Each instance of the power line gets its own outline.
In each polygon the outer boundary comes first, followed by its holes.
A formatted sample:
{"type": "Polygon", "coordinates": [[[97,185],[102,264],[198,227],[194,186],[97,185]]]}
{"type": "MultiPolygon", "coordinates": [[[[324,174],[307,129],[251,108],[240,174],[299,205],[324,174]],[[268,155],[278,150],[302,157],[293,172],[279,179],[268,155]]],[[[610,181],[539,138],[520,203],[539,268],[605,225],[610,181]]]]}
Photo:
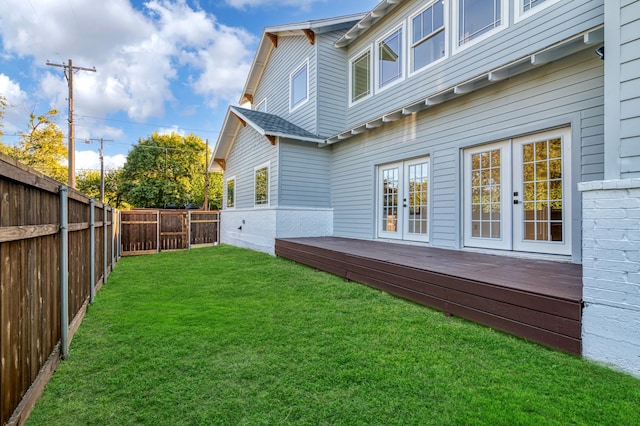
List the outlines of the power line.
{"type": "MultiPolygon", "coordinates": [[[[171,128],[175,125],[166,124],[146,123],[131,121],[116,119],[104,118],[92,116],[82,115],[78,115],[77,118],[88,118],[103,121],[120,122],[118,123],[131,124],[145,126],[159,128],[171,128]]],[[[185,130],[195,132],[200,132],[217,134],[221,133],[218,131],[201,129],[191,128],[179,127],[179,130],[185,130]]]]}

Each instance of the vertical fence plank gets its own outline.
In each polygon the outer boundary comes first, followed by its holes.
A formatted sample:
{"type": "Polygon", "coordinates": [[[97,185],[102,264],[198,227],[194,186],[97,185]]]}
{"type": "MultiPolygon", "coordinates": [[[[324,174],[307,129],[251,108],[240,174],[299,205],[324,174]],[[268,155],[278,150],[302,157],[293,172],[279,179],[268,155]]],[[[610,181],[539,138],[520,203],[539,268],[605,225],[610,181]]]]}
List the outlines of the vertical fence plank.
{"type": "MultiPolygon", "coordinates": [[[[108,241],[105,234],[100,232],[95,219],[96,205],[87,197],[58,183],[0,153],[0,424],[23,424],[55,369],[60,358],[68,358],[68,345],[75,329],[69,329],[70,323],[79,324],[89,302],[95,296],[96,272],[107,256],[115,259],[116,219],[112,208],[111,227],[111,249],[106,248],[108,241]],[[100,250],[91,250],[92,244],[104,243],[100,250]]],[[[104,231],[108,230],[108,220],[103,220],[104,231]]]]}
{"type": "Polygon", "coordinates": [[[60,254],[60,272],[61,276],[60,281],[61,306],[60,310],[61,328],[61,358],[67,360],[68,356],[69,347],[68,334],[69,317],[68,310],[68,298],[69,266],[68,243],[68,190],[66,186],[60,186],[60,233],[61,237],[60,254]]]}

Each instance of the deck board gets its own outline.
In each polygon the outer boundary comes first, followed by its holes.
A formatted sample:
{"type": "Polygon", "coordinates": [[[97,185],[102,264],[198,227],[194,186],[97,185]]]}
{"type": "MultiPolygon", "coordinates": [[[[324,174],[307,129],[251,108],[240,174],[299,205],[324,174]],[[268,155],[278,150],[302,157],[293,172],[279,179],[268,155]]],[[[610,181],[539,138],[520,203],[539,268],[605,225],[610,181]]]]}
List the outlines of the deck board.
{"type": "Polygon", "coordinates": [[[287,258],[342,277],[369,285],[452,314],[472,320],[567,352],[579,354],[581,349],[582,270],[580,265],[540,260],[536,260],[383,242],[330,237],[276,239],[276,255],[287,258]]]}

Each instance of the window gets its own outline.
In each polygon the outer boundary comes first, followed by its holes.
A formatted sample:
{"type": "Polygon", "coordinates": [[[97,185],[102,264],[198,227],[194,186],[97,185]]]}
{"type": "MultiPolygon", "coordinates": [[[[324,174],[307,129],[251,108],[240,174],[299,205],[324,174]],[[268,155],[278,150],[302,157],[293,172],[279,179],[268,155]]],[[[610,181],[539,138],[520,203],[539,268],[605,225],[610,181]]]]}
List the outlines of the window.
{"type": "Polygon", "coordinates": [[[254,174],[255,202],[254,202],[255,206],[265,206],[269,204],[269,164],[255,167],[254,174]]]}
{"type": "Polygon", "coordinates": [[[444,14],[444,0],[438,0],[416,16],[412,18],[411,62],[412,66],[411,70],[414,72],[425,67],[430,64],[445,56],[445,37],[444,14]]]}
{"type": "Polygon", "coordinates": [[[402,79],[403,75],[403,55],[402,29],[401,27],[378,42],[377,46],[378,50],[377,54],[378,68],[378,87],[382,88],[394,82],[402,79]]]}
{"type": "Polygon", "coordinates": [[[235,177],[232,177],[227,179],[226,186],[226,207],[229,208],[234,208],[235,206],[235,177]]]}
{"type": "Polygon", "coordinates": [[[506,25],[505,13],[507,8],[503,5],[504,0],[457,0],[458,46],[462,46],[466,45],[472,41],[482,39],[486,37],[499,27],[506,25]]]}
{"type": "Polygon", "coordinates": [[[514,0],[515,4],[514,8],[515,12],[514,22],[518,22],[526,17],[530,15],[538,12],[560,1],[561,0],[514,0]]]}
{"type": "Polygon", "coordinates": [[[293,110],[300,106],[308,100],[308,60],[293,72],[290,77],[290,99],[291,97],[290,109],[293,110]]]}
{"type": "Polygon", "coordinates": [[[367,97],[371,94],[371,50],[369,49],[351,61],[350,70],[351,98],[352,103],[356,102],[367,97]]]}
{"type": "Polygon", "coordinates": [[[527,12],[534,8],[535,7],[540,5],[546,1],[547,0],[522,0],[522,12],[527,12]]]}
{"type": "Polygon", "coordinates": [[[256,105],[254,109],[257,111],[263,112],[267,112],[266,103],[266,98],[256,105]]]}

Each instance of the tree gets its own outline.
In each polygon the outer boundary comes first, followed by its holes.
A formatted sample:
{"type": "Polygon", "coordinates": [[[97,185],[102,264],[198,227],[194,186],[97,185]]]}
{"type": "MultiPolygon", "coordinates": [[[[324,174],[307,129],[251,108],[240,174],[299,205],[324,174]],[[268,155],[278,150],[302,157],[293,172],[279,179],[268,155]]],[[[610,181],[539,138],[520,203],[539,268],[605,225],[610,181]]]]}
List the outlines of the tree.
{"type": "MultiPolygon", "coordinates": [[[[122,191],[122,175],[123,169],[114,169],[116,170],[106,171],[104,178],[105,182],[104,185],[105,189],[104,198],[105,203],[113,207],[120,209],[128,209],[131,207],[124,199],[124,195],[122,191]]],[[[100,172],[96,171],[84,171],[79,174],[77,178],[77,189],[86,195],[95,199],[100,199],[100,172]]]]}
{"type": "Polygon", "coordinates": [[[128,154],[126,162],[122,172],[122,190],[125,200],[133,206],[138,207],[164,208],[169,207],[183,207],[189,203],[201,207],[204,197],[205,145],[202,139],[192,134],[183,136],[174,133],[169,135],[161,135],[156,132],[146,139],[141,139],[128,154]]]}
{"type": "Polygon", "coordinates": [[[65,163],[67,159],[68,151],[63,141],[63,133],[53,121],[58,112],[54,108],[43,115],[37,115],[31,111],[27,131],[22,133],[19,145],[15,146],[10,146],[0,143],[0,151],[33,168],[61,182],[66,182],[68,178],[68,169],[65,163]]]}

